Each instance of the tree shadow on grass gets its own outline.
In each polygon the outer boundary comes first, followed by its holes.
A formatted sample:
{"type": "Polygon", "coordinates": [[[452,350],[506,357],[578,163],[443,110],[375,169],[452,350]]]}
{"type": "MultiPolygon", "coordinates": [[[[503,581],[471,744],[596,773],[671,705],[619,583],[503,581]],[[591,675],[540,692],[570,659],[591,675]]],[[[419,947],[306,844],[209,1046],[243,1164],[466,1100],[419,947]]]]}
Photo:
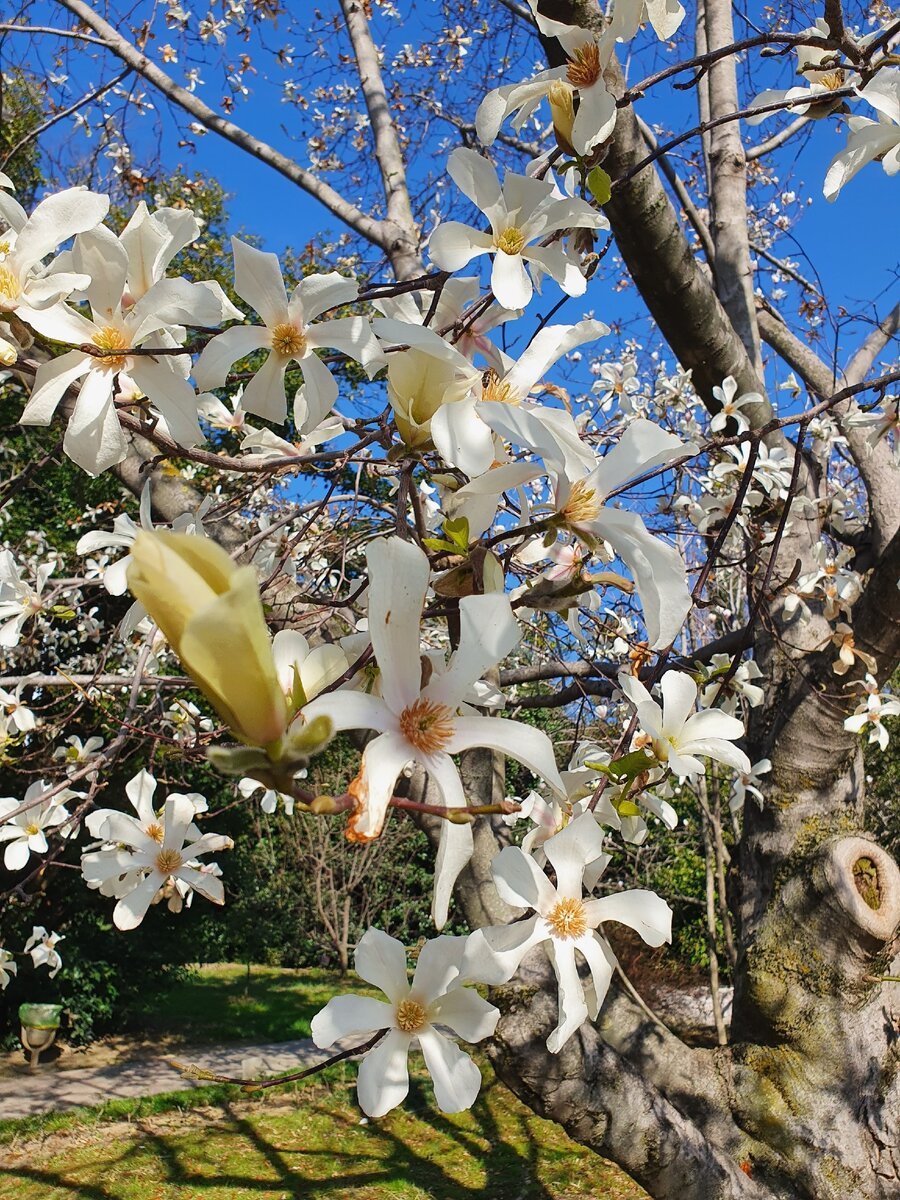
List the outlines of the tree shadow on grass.
{"type": "MultiPolygon", "coordinates": [[[[147,1194],[165,1200],[187,1187],[192,1200],[202,1200],[207,1193],[243,1200],[262,1195],[334,1200],[361,1194],[371,1198],[397,1195],[397,1183],[413,1185],[435,1200],[468,1200],[475,1197],[503,1200],[554,1200],[539,1179],[540,1146],[533,1118],[508,1108],[509,1100],[498,1083],[488,1083],[471,1114],[457,1119],[442,1115],[422,1083],[414,1079],[406,1106],[378,1122],[360,1125],[357,1115],[335,1110],[334,1098],[317,1100],[295,1093],[298,1122],[284,1116],[283,1105],[273,1111],[262,1106],[251,1114],[239,1103],[227,1102],[216,1110],[216,1118],[198,1126],[196,1113],[186,1115],[190,1125],[163,1131],[137,1122],[134,1139],[117,1154],[100,1152],[92,1165],[75,1167],[26,1165],[11,1174],[21,1185],[30,1182],[41,1189],[35,1196],[73,1197],[79,1200],[121,1200],[139,1172],[147,1181],[147,1194]],[[328,1122],[331,1129],[313,1150],[292,1143],[305,1135],[302,1118],[328,1122]],[[268,1133],[265,1128],[277,1119],[278,1127],[268,1133]]],[[[346,1085],[335,1085],[340,1096],[346,1085]]]]}

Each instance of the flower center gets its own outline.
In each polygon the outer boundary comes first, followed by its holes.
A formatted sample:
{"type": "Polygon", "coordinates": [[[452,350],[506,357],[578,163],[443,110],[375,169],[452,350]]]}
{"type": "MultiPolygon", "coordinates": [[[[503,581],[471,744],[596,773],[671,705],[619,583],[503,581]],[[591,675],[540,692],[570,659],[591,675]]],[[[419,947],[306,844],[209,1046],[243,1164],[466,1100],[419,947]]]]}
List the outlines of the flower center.
{"type": "Polygon", "coordinates": [[[828,90],[837,90],[843,86],[845,78],[844,72],[841,68],[837,68],[831,71],[819,73],[816,81],[828,90]]]}
{"type": "Polygon", "coordinates": [[[449,707],[420,697],[401,713],[399,719],[400,731],[407,741],[424,754],[432,754],[444,749],[452,737],[454,729],[453,714],[449,707]]]}
{"type": "Polygon", "coordinates": [[[495,370],[490,369],[483,375],[482,386],[482,400],[511,404],[516,404],[520,402],[509,383],[502,381],[495,370]]]}
{"type": "Polygon", "coordinates": [[[7,267],[0,265],[0,307],[11,307],[12,303],[21,295],[21,288],[15,273],[7,267]]]}
{"type": "Polygon", "coordinates": [[[596,42],[588,42],[577,48],[569,58],[567,77],[570,83],[575,87],[582,89],[597,83],[601,75],[600,52],[596,42]]]}
{"type": "Polygon", "coordinates": [[[183,860],[180,853],[173,849],[162,849],[156,857],[154,865],[160,873],[167,876],[178,870],[183,864],[183,860]]]}
{"type": "Polygon", "coordinates": [[[295,326],[287,322],[283,322],[276,325],[271,332],[271,344],[274,351],[281,356],[291,358],[300,358],[305,354],[307,346],[307,340],[303,333],[295,326]]]}
{"type": "Polygon", "coordinates": [[[103,365],[108,367],[115,371],[121,370],[125,364],[125,357],[121,352],[128,347],[128,343],[121,331],[111,326],[106,326],[92,337],[93,344],[102,352],[103,365]]]}
{"type": "Polygon", "coordinates": [[[562,516],[568,524],[575,525],[593,520],[598,516],[602,507],[602,501],[596,494],[596,490],[587,486],[585,480],[577,480],[572,485],[568,501],[562,511],[562,516]]]}
{"type": "Polygon", "coordinates": [[[495,238],[495,245],[498,250],[509,255],[519,255],[526,242],[526,236],[520,228],[512,226],[505,230],[495,238]]]}
{"type": "Polygon", "coordinates": [[[396,1011],[396,1017],[397,1027],[405,1033],[414,1033],[420,1030],[427,1022],[427,1014],[423,1006],[413,999],[405,999],[398,1004],[396,1011]]]}
{"type": "Polygon", "coordinates": [[[587,917],[582,899],[568,898],[559,901],[545,919],[555,937],[561,940],[576,939],[584,935],[588,927],[587,917]]]}
{"type": "Polygon", "coordinates": [[[151,822],[146,829],[147,836],[151,838],[155,842],[161,845],[164,839],[164,831],[162,826],[157,822],[151,822]]]}
{"type": "Polygon", "coordinates": [[[30,823],[26,828],[26,833],[30,836],[36,836],[41,832],[40,827],[37,823],[30,823]]]}

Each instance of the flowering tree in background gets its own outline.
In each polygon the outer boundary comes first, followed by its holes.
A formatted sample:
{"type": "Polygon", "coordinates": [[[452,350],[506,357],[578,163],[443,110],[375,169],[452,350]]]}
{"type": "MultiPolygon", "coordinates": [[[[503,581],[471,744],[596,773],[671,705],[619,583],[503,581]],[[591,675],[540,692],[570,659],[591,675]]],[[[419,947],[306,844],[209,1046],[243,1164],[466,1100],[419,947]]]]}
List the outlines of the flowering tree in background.
{"type": "Polygon", "coordinates": [[[900,1188],[894,939],[900,926],[900,871],[864,828],[863,742],[885,746],[898,705],[887,685],[900,660],[900,457],[894,343],[900,306],[837,321],[825,295],[775,243],[796,217],[796,197],[778,189],[779,157],[842,121],[847,136],[816,184],[830,200],[900,166],[900,19],[888,9],[762,12],[755,25],[724,1],[558,0],[435,5],[433,32],[386,54],[401,7],[385,0],[336,0],[288,39],[292,18],[276,4],[228,0],[201,19],[172,0],[158,9],[59,0],[0,25],[4,41],[51,57],[45,119],[11,145],[0,184],[0,351],[22,426],[51,428],[55,443],[41,459],[10,461],[1,496],[8,512],[58,456],[122,484],[120,501],[85,515],[80,565],[61,562],[40,527],[11,538],[0,554],[3,752],[24,786],[0,803],[0,831],[11,898],[36,905],[32,938],[0,950],[0,984],[6,987],[24,955],[58,972],[60,935],[38,924],[41,882],[77,844],[81,873],[124,932],[141,924],[151,904],[224,903],[230,838],[207,827],[207,798],[162,787],[144,765],[118,797],[108,783],[118,764],[165,753],[209,761],[232,799],[341,822],[360,849],[414,819],[434,843],[434,932],[409,979],[404,946],[374,927],[357,944],[356,969],[387,1001],[335,996],[312,1024],[317,1045],[358,1039],[361,1107],[378,1117],[405,1099],[409,1048],[420,1047],[441,1109],[455,1112],[475,1102],[479,1069],[455,1040],[482,1043],[498,1074],[526,1103],[625,1168],[655,1197],[890,1197],[900,1188]],[[278,256],[234,237],[234,289],[171,268],[205,233],[188,202],[121,206],[147,186],[135,120],[163,105],[189,141],[214,134],[288,179],[348,229],[286,283],[278,256]],[[688,1046],[657,1018],[621,974],[607,934],[618,922],[655,947],[672,937],[667,898],[615,877],[622,852],[667,837],[689,792],[703,811],[710,944],[720,935],[737,984],[729,1032],[713,985],[718,1048],[688,1046]],[[16,198],[15,164],[37,137],[72,122],[101,150],[91,166],[57,146],[59,185],[27,211],[16,198]],[[252,79],[277,73],[307,147],[287,153],[253,132],[252,79]],[[655,352],[646,356],[616,312],[586,313],[594,288],[607,278],[641,298],[655,352]],[[339,731],[352,731],[360,753],[339,795],[310,789],[306,770],[339,731]],[[524,714],[557,707],[571,719],[571,745],[558,746],[524,714]],[[102,74],[73,104],[52,92],[76,79],[79,54],[102,74]],[[533,793],[511,798],[503,782],[507,757],[532,773],[533,793]],[[135,603],[107,621],[97,599],[127,591],[135,603]],[[225,95],[213,107],[203,99],[205,71],[222,73],[225,95]],[[471,935],[437,935],[452,910],[471,935]],[[753,143],[746,124],[769,120],[774,131],[753,143]],[[640,115],[656,97],[665,114],[651,126],[640,115]],[[168,703],[192,679],[195,702],[168,703]],[[777,87],[789,58],[800,82],[777,87]],[[140,496],[139,525],[123,508],[140,496]]]}

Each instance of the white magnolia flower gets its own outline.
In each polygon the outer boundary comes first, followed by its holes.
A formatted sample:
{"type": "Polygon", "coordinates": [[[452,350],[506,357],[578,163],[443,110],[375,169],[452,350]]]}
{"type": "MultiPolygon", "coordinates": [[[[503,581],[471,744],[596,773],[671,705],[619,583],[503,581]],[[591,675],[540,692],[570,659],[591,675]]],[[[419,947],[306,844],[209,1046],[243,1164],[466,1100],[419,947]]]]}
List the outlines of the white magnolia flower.
{"type": "Polygon", "coordinates": [[[559,983],[559,1022],[547,1040],[547,1049],[556,1054],[588,1017],[596,1018],[606,995],[617,960],[598,927],[606,920],[628,924],[652,947],[671,940],[672,911],[657,894],[638,888],[598,898],[583,897],[585,867],[609,858],[603,854],[604,835],[591,814],[584,813],[543,844],[543,850],[556,875],[555,887],[530,856],[517,847],[506,847],[493,861],[492,872],[500,897],[512,906],[535,910],[532,916],[510,925],[484,928],[471,935],[466,957],[473,977],[488,983],[508,982],[531,949],[545,944],[559,983]],[[579,975],[576,954],[587,963],[592,986],[586,989],[579,975]]]}
{"type": "Polygon", "coordinates": [[[838,657],[835,661],[832,668],[835,674],[843,676],[854,667],[857,659],[864,664],[868,672],[874,675],[877,671],[877,662],[872,655],[856,647],[854,632],[851,626],[841,621],[836,626],[830,642],[838,648],[838,657]]]}
{"type": "Polygon", "coordinates": [[[87,761],[96,756],[103,744],[104,739],[99,736],[90,736],[84,741],[77,735],[71,735],[65,739],[65,745],[57,747],[54,751],[53,756],[54,760],[60,759],[64,761],[67,774],[73,774],[83,766],[87,761]]]}
{"type": "Polygon", "coordinates": [[[713,396],[717,399],[721,407],[711,419],[709,428],[712,433],[725,431],[729,418],[734,422],[739,433],[745,432],[750,426],[746,416],[739,410],[748,404],[763,403],[763,397],[758,393],[748,393],[737,396],[737,381],[731,376],[727,376],[723,381],[721,387],[712,388],[713,396]]]}
{"type": "MultiPolygon", "coordinates": [[[[516,759],[563,793],[550,742],[543,732],[509,719],[476,715],[463,702],[472,685],[509,653],[522,636],[506,596],[497,593],[463,598],[460,603],[460,640],[446,671],[429,670],[423,687],[420,624],[430,574],[427,556],[410,542],[394,537],[374,540],[367,547],[369,590],[368,630],[380,672],[381,696],[343,691],[320,696],[303,710],[307,721],[324,714],[333,720],[335,730],[372,729],[380,734],[365,746],[358,777],[350,787],[359,804],[350,824],[350,835],[364,841],[379,836],[397,779],[406,766],[414,762],[426,770],[450,809],[466,809],[466,800],[458,770],[451,756],[471,747],[489,746],[516,759]]],[[[473,853],[472,825],[442,820],[432,913],[439,929],[446,920],[453,883],[473,853]]]]}
{"type": "Polygon", "coordinates": [[[223,385],[233,362],[260,349],[269,350],[266,361],[243,391],[243,409],[277,423],[285,423],[287,406],[284,384],[285,372],[292,361],[299,363],[305,384],[295,399],[294,416],[296,427],[303,432],[319,426],[337,401],[338,384],[328,367],[314,352],[320,348],[336,349],[363,365],[371,377],[383,364],[383,357],[366,318],[355,316],[312,323],[325,311],[354,302],[358,295],[358,283],[335,272],[303,278],[288,299],[277,255],[256,249],[237,238],[232,238],[236,291],[262,318],[263,326],[236,325],[210,340],[195,365],[194,376],[204,392],[223,385]]]}
{"type": "Polygon", "coordinates": [[[22,700],[22,690],[25,685],[20,683],[13,694],[0,687],[0,712],[5,718],[8,724],[14,726],[19,733],[25,733],[33,731],[36,727],[36,718],[33,712],[22,700]]]}
{"type": "Polygon", "coordinates": [[[0,990],[4,990],[8,986],[11,976],[17,974],[18,968],[11,953],[5,949],[0,948],[0,990]]]}
{"type": "Polygon", "coordinates": [[[441,270],[459,271],[476,257],[484,253],[495,255],[490,284],[496,300],[507,309],[526,309],[534,290],[525,263],[533,262],[554,279],[567,294],[577,296],[585,294],[586,278],[566,253],[559,239],[547,245],[533,245],[539,240],[571,228],[608,229],[608,223],[603,214],[582,200],[556,197],[555,184],[507,172],[502,189],[495,168],[475,150],[457,148],[450,156],[446,170],[463,193],[483,212],[490,222],[490,234],[455,221],[442,222],[432,234],[429,246],[432,259],[441,270]]]}
{"type": "MultiPolygon", "coordinates": [[[[780,102],[793,114],[805,116],[809,119],[821,119],[831,114],[844,101],[842,96],[835,97],[832,93],[858,82],[860,76],[848,73],[840,63],[840,54],[836,51],[820,47],[800,45],[795,47],[798,59],[797,72],[804,78],[804,83],[787,89],[768,89],[757,95],[751,103],[751,107],[762,107],[780,102]]],[[[812,27],[802,32],[821,38],[831,36],[828,24],[823,18],[818,18],[812,27]]],[[[748,124],[755,125],[777,114],[777,109],[747,117],[748,124]]]]}
{"type": "Polygon", "coordinates": [[[747,794],[752,795],[761,808],[764,801],[760,776],[771,772],[772,766],[771,760],[764,758],[754,763],[749,771],[738,773],[733,782],[729,806],[732,813],[737,813],[743,809],[747,794]]]}
{"type": "Polygon", "coordinates": [[[113,921],[118,929],[133,929],[139,925],[157,894],[171,878],[188,885],[214,903],[224,904],[224,890],[220,880],[209,872],[204,872],[195,860],[198,855],[229,848],[234,844],[227,836],[209,833],[198,836],[194,820],[197,810],[191,795],[171,794],[166,801],[162,819],[147,820],[152,809],[147,796],[152,790],[144,778],[132,799],[140,819],[112,810],[101,810],[103,821],[89,827],[96,836],[117,843],[116,848],[88,851],[82,857],[82,872],[89,886],[119,897],[113,913],[113,921]]]}
{"type": "MultiPolygon", "coordinates": [[[[528,445],[542,458],[555,486],[553,507],[562,523],[594,549],[601,542],[608,542],[633,574],[652,647],[668,646],[676,637],[692,604],[686,580],[686,570],[678,550],[650,534],[639,515],[606,503],[609,493],[627,484],[629,480],[670,462],[689,449],[677,437],[640,418],[629,425],[617,444],[601,459],[596,459],[587,447],[590,466],[570,455],[567,463],[562,461],[554,434],[534,419],[534,413],[526,409],[493,404],[488,418],[494,427],[520,445],[528,445]]],[[[500,467],[492,475],[500,475],[505,469],[500,467]]]]}
{"type": "Polygon", "coordinates": [[[48,271],[42,265],[42,260],[73,236],[93,229],[103,220],[109,210],[109,197],[90,192],[82,188],[73,188],[48,197],[37,205],[30,217],[12,197],[0,190],[0,216],[10,228],[0,236],[0,312],[14,312],[30,325],[36,311],[55,305],[78,288],[86,287],[88,275],[56,270],[53,263],[48,271]]]}
{"type": "Polygon", "coordinates": [[[653,755],[660,764],[668,765],[674,774],[684,777],[704,773],[705,767],[702,758],[712,758],[740,771],[750,771],[750,763],[746,754],[731,743],[744,735],[744,727],[741,721],[718,710],[710,709],[694,713],[698,689],[693,679],[683,672],[671,671],[665,673],[660,684],[663,702],[661,707],[636,677],[622,673],[618,677],[619,686],[634,706],[642,734],[638,739],[653,755]]]}
{"type": "MultiPolygon", "coordinates": [[[[759,484],[765,493],[775,499],[785,499],[791,476],[791,464],[786,450],[780,447],[769,448],[763,443],[759,443],[757,453],[752,472],[753,481],[759,484]]],[[[739,480],[747,470],[750,459],[750,444],[742,441],[738,446],[726,446],[723,451],[732,461],[720,461],[710,469],[710,476],[715,482],[732,484],[734,476],[739,480]]]]}
{"type": "MultiPolygon", "coordinates": [[[[7,870],[18,871],[25,867],[32,853],[40,856],[48,851],[48,843],[45,831],[55,829],[71,816],[63,802],[77,793],[64,789],[40,804],[35,803],[0,825],[0,842],[7,842],[4,857],[4,864],[7,870]]],[[[0,821],[4,821],[4,816],[37,799],[54,786],[39,780],[31,784],[26,791],[23,799],[8,797],[0,798],[0,821]]]]}
{"type": "MultiPolygon", "coordinates": [[[[263,794],[260,800],[260,807],[262,812],[268,815],[275,813],[280,801],[286,816],[293,816],[294,811],[295,799],[292,795],[282,793],[263,784],[254,778],[245,777],[238,781],[238,792],[246,799],[261,791],[263,794]]],[[[301,778],[307,773],[304,771],[296,773],[296,777],[301,778]]]]}
{"type": "Polygon", "coordinates": [[[190,356],[127,355],[127,349],[177,344],[171,337],[183,325],[214,326],[222,321],[221,305],[214,294],[181,278],[159,280],[134,304],[125,303],[130,258],[124,244],[103,226],[77,238],[71,260],[91,281],[84,291],[91,308],[91,318],[61,304],[30,316],[29,323],[43,335],[75,346],[92,345],[103,354],[99,357],[77,348],[38,367],[32,393],[21,419],[23,424],[48,425],[68,388],[82,380],[64,439],[64,450],[80,466],[94,476],[123,459],[128,446],[114,407],[116,380],[128,395],[145,394],[160,412],[172,437],[184,447],[202,442],[195,391],[188,381],[190,356]]]}
{"type": "Polygon", "coordinates": [[[205,393],[198,397],[198,410],[201,416],[212,428],[242,435],[247,428],[246,417],[242,403],[243,389],[240,385],[231,398],[231,410],[212,393],[205,393]]]}
{"type": "Polygon", "coordinates": [[[882,723],[884,717],[900,717],[900,702],[889,693],[881,693],[874,675],[866,674],[864,685],[867,697],[859,704],[854,713],[844,721],[844,729],[854,733],[868,732],[868,744],[877,744],[883,752],[889,744],[889,732],[882,723]]]}
{"type": "Polygon", "coordinates": [[[597,394],[599,407],[604,411],[609,411],[617,401],[623,413],[631,416],[635,411],[633,397],[640,392],[641,385],[637,375],[636,365],[633,360],[628,359],[620,363],[610,362],[599,364],[597,368],[598,380],[592,387],[592,391],[597,394]]]}
{"type": "Polygon", "coordinates": [[[612,133],[616,118],[616,98],[608,91],[603,78],[603,70],[608,64],[613,48],[612,41],[588,30],[548,19],[537,11],[536,0],[532,5],[539,29],[545,36],[557,39],[566,55],[567,64],[542,72],[525,82],[500,87],[487,94],[477,109],[475,122],[477,134],[484,145],[492,144],[507,117],[515,113],[512,125],[517,132],[530,119],[544,97],[549,97],[557,134],[578,156],[585,156],[596,146],[608,140],[612,133]],[[578,95],[578,109],[574,110],[574,89],[578,95]]]}
{"type": "Polygon", "coordinates": [[[23,953],[30,953],[35,968],[45,965],[49,968],[49,977],[54,978],[61,968],[62,960],[56,948],[59,941],[64,940],[64,935],[60,935],[54,932],[49,934],[44,926],[33,926],[31,935],[25,943],[23,953]]]}
{"type": "Polygon", "coordinates": [[[858,89],[858,94],[877,110],[877,121],[861,116],[849,117],[847,122],[850,132],[846,147],[835,156],[826,173],[823,191],[826,199],[833,202],[845,184],[870,162],[879,160],[887,176],[893,176],[900,172],[900,69],[881,69],[863,88],[858,89]]]}
{"type": "Polygon", "coordinates": [[[44,605],[41,595],[46,582],[53,570],[53,565],[49,563],[39,564],[36,570],[35,584],[33,588],[22,576],[10,550],[0,550],[0,647],[13,647],[18,644],[25,623],[37,614],[43,611],[44,605]]]}
{"type": "Polygon", "coordinates": [[[730,669],[733,656],[726,654],[715,654],[710,658],[709,671],[719,673],[704,688],[700,695],[700,703],[702,708],[709,708],[715,705],[730,715],[734,715],[740,698],[744,699],[750,707],[754,708],[762,704],[765,696],[764,690],[752,681],[763,678],[761,670],[753,659],[745,659],[739,666],[726,685],[722,687],[721,680],[730,669]]]}
{"type": "Polygon", "coordinates": [[[472,1106],[478,1094],[482,1076],[468,1055],[437,1027],[442,1027],[466,1041],[475,1043],[493,1034],[500,1013],[473,989],[463,988],[466,938],[441,936],[426,942],[419,955],[411,984],[407,977],[406,951],[401,943],[378,929],[370,928],[359,942],[355,955],[356,974],[385,993],[388,1002],[356,995],[335,996],[312,1020],[311,1031],[316,1045],[323,1049],[343,1038],[385,1031],[385,1036],[365,1055],[358,1072],[357,1097],[361,1108],[371,1117],[381,1117],[403,1101],[409,1088],[407,1060],[410,1047],[417,1042],[433,1081],[438,1107],[445,1112],[459,1112],[472,1106]]]}

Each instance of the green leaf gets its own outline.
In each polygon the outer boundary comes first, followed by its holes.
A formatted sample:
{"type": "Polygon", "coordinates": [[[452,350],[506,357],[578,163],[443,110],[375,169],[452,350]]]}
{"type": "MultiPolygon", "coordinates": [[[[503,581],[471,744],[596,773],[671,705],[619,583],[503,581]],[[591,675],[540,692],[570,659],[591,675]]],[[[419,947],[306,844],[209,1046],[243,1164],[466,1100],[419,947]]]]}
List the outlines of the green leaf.
{"type": "Polygon", "coordinates": [[[445,539],[439,538],[424,538],[423,545],[427,548],[433,551],[443,551],[456,554],[459,548],[453,543],[445,539]]]}
{"type": "Polygon", "coordinates": [[[463,517],[447,519],[444,524],[444,534],[463,554],[468,550],[469,540],[469,524],[467,518],[463,517]]]}
{"type": "Polygon", "coordinates": [[[589,173],[586,181],[593,198],[601,205],[607,204],[611,197],[611,178],[601,167],[596,166],[589,173]]]}

